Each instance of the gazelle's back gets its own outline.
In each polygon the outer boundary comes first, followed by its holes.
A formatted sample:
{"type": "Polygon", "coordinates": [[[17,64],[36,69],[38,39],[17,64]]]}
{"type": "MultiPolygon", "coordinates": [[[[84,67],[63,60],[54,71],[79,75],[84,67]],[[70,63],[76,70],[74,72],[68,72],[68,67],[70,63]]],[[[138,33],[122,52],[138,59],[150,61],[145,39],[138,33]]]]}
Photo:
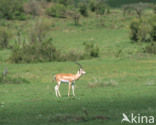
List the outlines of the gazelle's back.
{"type": "Polygon", "coordinates": [[[65,81],[69,80],[67,81],[72,81],[74,76],[76,75],[70,73],[64,74],[66,73],[59,73],[61,74],[57,74],[55,75],[56,81],[60,81],[67,80],[65,81]]]}

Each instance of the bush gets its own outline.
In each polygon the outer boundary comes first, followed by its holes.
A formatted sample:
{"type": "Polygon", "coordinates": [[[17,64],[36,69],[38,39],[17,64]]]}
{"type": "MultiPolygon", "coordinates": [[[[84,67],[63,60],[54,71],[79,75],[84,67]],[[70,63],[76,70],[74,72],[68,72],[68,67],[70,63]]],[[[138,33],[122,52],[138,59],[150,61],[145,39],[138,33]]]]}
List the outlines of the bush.
{"type": "Polygon", "coordinates": [[[89,16],[88,15],[88,9],[87,4],[83,3],[80,3],[79,6],[79,10],[80,14],[84,16],[85,17],[89,16]]]}
{"type": "Polygon", "coordinates": [[[95,13],[97,4],[96,0],[91,0],[89,4],[90,9],[93,13],[94,11],[95,13]]]}
{"type": "Polygon", "coordinates": [[[153,10],[156,15],[156,4],[153,9],[153,10]]]}
{"type": "Polygon", "coordinates": [[[153,17],[149,20],[149,21],[152,27],[152,30],[151,34],[153,41],[156,41],[156,16],[155,16],[153,17]]]}
{"type": "Polygon", "coordinates": [[[90,57],[88,58],[93,57],[99,57],[99,48],[96,44],[92,43],[88,43],[84,42],[83,44],[85,47],[84,52],[85,50],[84,55],[86,57],[90,57]]]}
{"type": "Polygon", "coordinates": [[[66,11],[66,9],[64,5],[60,4],[54,4],[56,5],[52,5],[51,7],[47,9],[47,13],[49,16],[61,18],[65,18],[66,16],[65,17],[66,11]]]}
{"type": "Polygon", "coordinates": [[[152,44],[146,46],[144,50],[144,52],[152,54],[156,54],[156,43],[152,42],[154,43],[150,43],[152,44]]]}
{"type": "MultiPolygon", "coordinates": [[[[29,32],[28,38],[30,39],[29,43],[22,42],[20,38],[18,38],[17,44],[14,45],[12,51],[12,55],[10,58],[11,61],[17,63],[24,63],[39,62],[56,61],[59,59],[59,50],[58,52],[52,43],[52,39],[47,36],[49,30],[50,24],[47,20],[39,20],[33,25],[31,30],[29,32]]],[[[18,37],[21,37],[19,34],[18,37]]]]}
{"type": "Polygon", "coordinates": [[[142,22],[142,24],[141,22],[139,26],[138,29],[139,27],[137,36],[139,41],[148,42],[152,41],[151,32],[152,32],[152,28],[150,24],[147,23],[149,22],[142,22]]]}
{"type": "Polygon", "coordinates": [[[23,3],[19,0],[0,0],[0,18],[9,19],[7,20],[14,19],[18,19],[22,20],[26,18],[25,14],[24,16],[23,3]]]}
{"type": "Polygon", "coordinates": [[[99,47],[93,43],[88,43],[84,42],[83,45],[84,45],[84,49],[83,51],[79,51],[75,49],[73,49],[70,51],[66,53],[62,53],[60,57],[61,57],[60,60],[61,61],[76,61],[86,59],[99,57],[99,47]]]}
{"type": "Polygon", "coordinates": [[[130,39],[137,42],[137,41],[148,42],[152,41],[152,35],[151,37],[152,27],[147,20],[145,21],[137,19],[133,21],[130,26],[130,31],[131,29],[130,35],[130,39]]]}
{"type": "Polygon", "coordinates": [[[9,41],[11,37],[11,35],[8,29],[6,28],[0,28],[0,48],[3,48],[1,49],[5,48],[9,48],[9,41]]]}
{"type": "Polygon", "coordinates": [[[67,15],[73,19],[74,23],[74,25],[79,25],[80,16],[79,12],[75,11],[77,10],[73,10],[71,11],[67,11],[67,15]]]}
{"type": "Polygon", "coordinates": [[[81,51],[75,50],[77,49],[73,49],[68,52],[64,54],[65,53],[62,53],[61,58],[60,62],[61,61],[76,61],[84,59],[84,53],[81,51]]]}
{"type": "Polygon", "coordinates": [[[133,21],[132,22],[130,26],[130,39],[136,42],[138,41],[147,42],[156,41],[156,16],[155,16],[153,17],[152,17],[148,19],[136,19],[133,21]]]}
{"type": "Polygon", "coordinates": [[[123,6],[123,13],[124,15],[129,14],[133,12],[135,12],[136,13],[138,18],[141,18],[143,14],[145,9],[150,8],[150,5],[145,3],[138,3],[134,4],[128,4],[123,6]]]}
{"type": "Polygon", "coordinates": [[[72,5],[74,1],[72,0],[58,0],[59,3],[65,5],[63,6],[72,5]]]}
{"type": "Polygon", "coordinates": [[[13,47],[12,52],[12,54],[10,58],[11,61],[15,63],[24,63],[41,62],[58,61],[76,61],[86,59],[99,57],[99,47],[96,45],[92,43],[84,43],[84,51],[79,51],[75,49],[73,49],[70,51],[66,53],[64,53],[55,48],[56,47],[52,44],[51,39],[49,39],[47,40],[42,42],[29,44],[24,44],[21,46],[18,45],[13,47]]]}
{"type": "Polygon", "coordinates": [[[59,53],[54,46],[51,41],[51,39],[49,39],[40,43],[24,44],[22,47],[18,46],[14,47],[12,51],[12,54],[10,58],[12,62],[19,63],[24,63],[41,62],[58,61],[58,59],[60,55],[59,53]]]}
{"type": "Polygon", "coordinates": [[[0,84],[16,84],[25,83],[29,83],[29,81],[22,78],[21,77],[13,78],[8,75],[8,69],[6,68],[2,73],[0,76],[0,84]]]}
{"type": "Polygon", "coordinates": [[[41,15],[41,8],[39,3],[40,2],[35,0],[32,0],[28,1],[28,2],[24,4],[24,9],[25,13],[30,14],[33,16],[36,16],[41,15]]]}
{"type": "Polygon", "coordinates": [[[105,13],[106,7],[106,6],[103,2],[99,2],[96,7],[96,13],[102,15],[105,13]]]}

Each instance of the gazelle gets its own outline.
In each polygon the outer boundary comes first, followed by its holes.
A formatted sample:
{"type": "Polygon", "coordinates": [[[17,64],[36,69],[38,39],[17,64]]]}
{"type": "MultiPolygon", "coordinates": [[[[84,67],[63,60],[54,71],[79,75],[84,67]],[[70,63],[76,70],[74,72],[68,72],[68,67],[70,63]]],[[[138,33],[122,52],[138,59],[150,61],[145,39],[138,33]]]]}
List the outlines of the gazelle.
{"type": "Polygon", "coordinates": [[[81,67],[80,68],[77,72],[76,74],[69,74],[71,73],[67,74],[63,73],[57,74],[54,76],[55,80],[56,80],[57,84],[54,89],[55,89],[55,92],[57,97],[60,96],[61,98],[61,95],[59,89],[60,86],[62,82],[68,83],[69,85],[68,92],[68,96],[70,96],[70,90],[72,85],[72,90],[73,96],[75,96],[74,89],[75,88],[74,85],[75,81],[79,79],[82,75],[86,73],[82,68],[82,67],[79,63],[75,63],[77,64],[81,67]]]}

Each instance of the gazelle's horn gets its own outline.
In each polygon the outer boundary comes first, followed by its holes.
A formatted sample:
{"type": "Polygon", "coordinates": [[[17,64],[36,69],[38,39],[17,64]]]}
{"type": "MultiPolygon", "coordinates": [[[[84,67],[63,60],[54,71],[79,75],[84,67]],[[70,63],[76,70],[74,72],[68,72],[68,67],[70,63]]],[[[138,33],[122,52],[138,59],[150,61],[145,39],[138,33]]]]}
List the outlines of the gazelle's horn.
{"type": "Polygon", "coordinates": [[[77,62],[74,63],[80,66],[80,68],[82,68],[82,65],[77,62]]]}

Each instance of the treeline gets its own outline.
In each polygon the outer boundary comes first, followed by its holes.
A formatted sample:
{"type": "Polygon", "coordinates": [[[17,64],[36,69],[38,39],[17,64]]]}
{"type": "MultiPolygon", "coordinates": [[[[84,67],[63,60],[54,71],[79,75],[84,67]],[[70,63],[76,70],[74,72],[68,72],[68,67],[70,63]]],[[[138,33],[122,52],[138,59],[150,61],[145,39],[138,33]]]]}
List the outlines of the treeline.
{"type": "Polygon", "coordinates": [[[130,4],[143,3],[156,3],[156,1],[154,0],[106,0],[106,2],[109,6],[114,7],[122,7],[123,5],[130,4]]]}
{"type": "Polygon", "coordinates": [[[90,9],[92,12],[96,12],[97,14],[101,14],[108,13],[109,11],[109,6],[104,1],[100,0],[81,1],[67,0],[30,0],[26,1],[18,0],[0,0],[0,18],[11,20],[15,19],[20,20],[25,20],[35,16],[46,15],[53,17],[65,18],[66,17],[70,16],[74,18],[74,19],[79,17],[78,15],[80,14],[86,17],[89,15],[88,12],[90,9]]]}

